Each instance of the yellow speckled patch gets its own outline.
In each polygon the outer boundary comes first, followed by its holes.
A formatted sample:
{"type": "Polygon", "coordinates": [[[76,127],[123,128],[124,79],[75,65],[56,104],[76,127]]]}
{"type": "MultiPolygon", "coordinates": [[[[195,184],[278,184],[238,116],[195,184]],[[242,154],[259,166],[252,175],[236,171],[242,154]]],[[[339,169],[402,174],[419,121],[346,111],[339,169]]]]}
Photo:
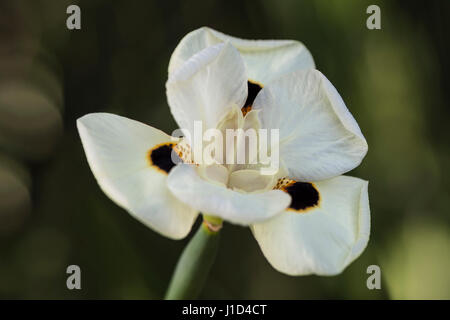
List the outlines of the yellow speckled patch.
{"type": "Polygon", "coordinates": [[[191,149],[189,145],[187,144],[180,143],[174,146],[174,150],[178,155],[183,162],[189,164],[194,164],[193,159],[192,161],[191,149]]]}

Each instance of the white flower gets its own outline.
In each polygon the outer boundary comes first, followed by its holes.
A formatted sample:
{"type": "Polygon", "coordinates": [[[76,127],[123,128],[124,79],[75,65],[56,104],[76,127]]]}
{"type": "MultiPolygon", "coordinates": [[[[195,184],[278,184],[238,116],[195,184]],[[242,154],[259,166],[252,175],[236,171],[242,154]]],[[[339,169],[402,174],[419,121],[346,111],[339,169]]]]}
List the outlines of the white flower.
{"type": "Polygon", "coordinates": [[[250,227],[264,254],[273,267],[282,272],[292,275],[318,274],[330,275],[339,273],[363,251],[367,244],[370,230],[370,214],[366,180],[341,175],[358,166],[367,152],[367,144],[357,124],[332,84],[315,68],[311,55],[301,43],[294,41],[257,41],[234,38],[208,28],[201,28],[188,34],[175,49],[169,64],[169,75],[166,87],[170,110],[180,127],[192,132],[194,120],[201,120],[205,128],[254,128],[279,129],[280,138],[279,151],[281,168],[275,176],[261,176],[258,166],[226,165],[189,165],[192,161],[189,138],[175,141],[163,132],[139,122],[111,114],[99,113],[87,115],[76,121],[89,164],[101,188],[114,201],[148,226],[166,236],[175,239],[183,238],[188,234],[199,212],[250,227]],[[173,149],[186,163],[175,165],[170,158],[173,149]]]}

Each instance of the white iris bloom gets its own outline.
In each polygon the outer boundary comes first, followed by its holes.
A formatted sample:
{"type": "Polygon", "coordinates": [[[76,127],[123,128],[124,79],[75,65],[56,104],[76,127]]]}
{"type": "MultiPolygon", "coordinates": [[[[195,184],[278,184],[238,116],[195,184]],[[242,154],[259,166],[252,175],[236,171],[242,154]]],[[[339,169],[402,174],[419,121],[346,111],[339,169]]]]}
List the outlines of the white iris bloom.
{"type": "Polygon", "coordinates": [[[191,131],[195,121],[202,121],[204,129],[251,128],[279,129],[279,149],[280,169],[274,176],[261,175],[258,166],[228,165],[192,165],[189,139],[176,140],[159,130],[139,122],[115,115],[103,113],[88,114],[76,121],[89,165],[103,191],[116,203],[149,227],[165,236],[175,239],[183,238],[188,234],[199,212],[233,223],[250,227],[265,256],[275,269],[290,275],[304,275],[308,274],[331,275],[339,273],[351,262],[361,254],[368,242],[370,230],[370,215],[367,182],[357,178],[341,175],[358,166],[366,154],[368,147],[359,127],[336,90],[323,74],[316,70],[310,53],[300,42],[287,40],[245,40],[232,37],[208,28],[201,28],[190,33],[181,40],[170,59],[168,80],[166,85],[168,102],[173,116],[181,128],[191,131]],[[185,163],[175,165],[169,157],[173,149],[185,163]]]}

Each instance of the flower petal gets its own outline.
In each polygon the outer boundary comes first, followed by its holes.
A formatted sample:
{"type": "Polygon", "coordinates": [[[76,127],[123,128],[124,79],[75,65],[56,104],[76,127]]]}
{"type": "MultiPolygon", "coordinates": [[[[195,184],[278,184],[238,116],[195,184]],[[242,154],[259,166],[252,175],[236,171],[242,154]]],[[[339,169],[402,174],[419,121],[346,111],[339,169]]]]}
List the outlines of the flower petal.
{"type": "Polygon", "coordinates": [[[177,71],[169,75],[169,79],[166,84],[168,102],[172,113],[180,128],[185,129],[192,135],[194,131],[194,120],[202,120],[203,129],[215,128],[220,120],[235,106],[239,108],[244,104],[247,96],[247,78],[244,64],[237,50],[230,43],[222,43],[207,48],[199,52],[186,61],[177,71]]]}
{"type": "Polygon", "coordinates": [[[367,143],[354,118],[350,113],[336,90],[323,74],[316,70],[309,70],[305,71],[298,71],[278,79],[263,88],[255,100],[253,110],[261,109],[260,115],[261,127],[268,129],[279,129],[279,135],[280,143],[279,147],[280,161],[289,170],[289,176],[301,181],[315,181],[327,179],[340,175],[351,170],[360,164],[368,149],[367,143]]]}
{"type": "Polygon", "coordinates": [[[273,267],[279,271],[291,275],[306,275],[310,274],[327,275],[339,274],[343,269],[361,254],[368,242],[370,231],[370,212],[367,187],[369,183],[360,179],[346,176],[340,176],[332,179],[314,183],[320,195],[319,205],[303,211],[288,210],[281,214],[265,222],[252,225],[252,231],[260,246],[265,256],[273,267]]]}
{"type": "Polygon", "coordinates": [[[280,190],[274,190],[258,193],[249,193],[234,191],[223,186],[211,183],[201,178],[195,167],[185,164],[181,164],[174,168],[169,174],[168,183],[169,188],[178,199],[201,212],[209,215],[216,216],[233,223],[243,225],[248,225],[256,222],[263,221],[283,211],[289,204],[291,200],[289,195],[280,190]]]}
{"type": "Polygon", "coordinates": [[[275,176],[267,175],[261,175],[260,170],[242,169],[232,172],[230,175],[228,183],[231,189],[237,190],[241,190],[245,192],[253,192],[264,191],[272,189],[274,184],[275,176]]]}
{"type": "Polygon", "coordinates": [[[109,198],[143,223],[163,235],[175,239],[182,238],[188,234],[198,212],[179,201],[171,194],[166,185],[167,173],[171,167],[168,158],[172,152],[167,153],[165,148],[173,142],[170,137],[161,131],[139,122],[112,114],[102,113],[87,114],[76,121],[84,149],[91,169],[100,186],[109,198]]]}
{"type": "Polygon", "coordinates": [[[257,82],[265,84],[278,77],[296,70],[314,68],[314,62],[310,53],[302,43],[292,40],[247,40],[241,39],[227,35],[207,27],[203,27],[189,33],[180,41],[171,58],[169,65],[169,74],[173,73],[193,55],[207,47],[222,42],[228,41],[239,50],[245,62],[249,78],[257,82]]]}
{"type": "Polygon", "coordinates": [[[211,164],[213,165],[205,166],[200,166],[197,170],[198,173],[202,178],[211,183],[216,184],[223,186],[227,185],[229,173],[226,167],[222,165],[218,164],[211,164]]]}

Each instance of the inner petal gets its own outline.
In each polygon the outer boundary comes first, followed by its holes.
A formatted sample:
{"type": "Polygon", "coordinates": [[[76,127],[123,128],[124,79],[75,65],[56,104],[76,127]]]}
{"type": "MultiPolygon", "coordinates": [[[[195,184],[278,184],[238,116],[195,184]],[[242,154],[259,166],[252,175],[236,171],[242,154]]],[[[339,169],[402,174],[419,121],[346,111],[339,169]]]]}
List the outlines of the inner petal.
{"type": "Polygon", "coordinates": [[[252,110],[244,117],[240,109],[234,106],[222,119],[216,128],[222,133],[222,148],[223,146],[222,156],[219,158],[214,155],[213,158],[220,163],[226,166],[229,170],[231,172],[243,169],[250,169],[260,168],[257,164],[258,158],[258,147],[260,123],[258,115],[259,111],[257,110],[252,110]],[[227,141],[227,131],[231,130],[228,134],[232,134],[227,141]],[[237,163],[240,162],[244,159],[244,163],[237,163]]]}
{"type": "Polygon", "coordinates": [[[229,173],[228,169],[226,168],[222,165],[216,164],[212,164],[214,165],[204,166],[200,166],[197,170],[198,174],[205,180],[212,183],[224,186],[226,186],[228,181],[229,173]]]}
{"type": "Polygon", "coordinates": [[[229,179],[228,183],[228,187],[235,190],[248,192],[263,191],[271,190],[274,184],[275,177],[268,175],[261,175],[260,170],[253,170],[245,169],[232,172],[229,179]]]}
{"type": "Polygon", "coordinates": [[[235,161],[236,148],[237,144],[237,139],[233,137],[233,142],[231,141],[227,142],[227,129],[235,130],[243,127],[244,119],[239,109],[235,105],[229,113],[225,115],[216,128],[221,131],[222,137],[222,147],[223,145],[222,159],[215,159],[225,166],[230,170],[232,170],[233,164],[228,163],[227,159],[235,161]],[[233,143],[234,147],[235,148],[230,144],[233,143]]]}

